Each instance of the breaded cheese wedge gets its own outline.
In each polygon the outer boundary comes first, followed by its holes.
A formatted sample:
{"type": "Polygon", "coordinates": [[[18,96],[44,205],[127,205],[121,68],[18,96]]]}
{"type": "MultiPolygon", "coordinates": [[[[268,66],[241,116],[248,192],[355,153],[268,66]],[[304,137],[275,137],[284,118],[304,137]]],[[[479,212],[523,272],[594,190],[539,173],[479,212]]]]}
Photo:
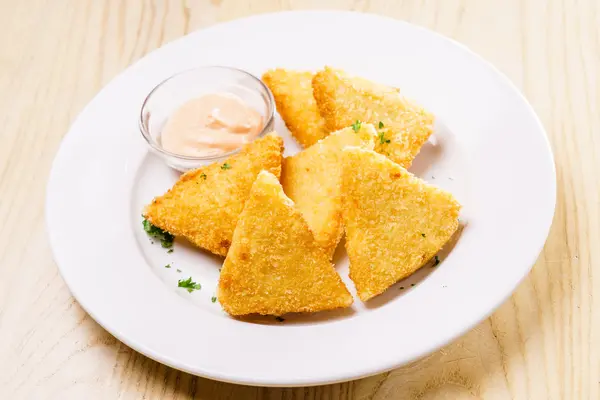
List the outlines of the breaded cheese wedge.
{"type": "Polygon", "coordinates": [[[372,151],[359,148],[346,148],[343,153],[342,185],[343,199],[343,218],[346,234],[346,248],[350,262],[350,277],[355,284],[360,299],[365,301],[383,292],[391,285],[415,272],[437,253],[457,230],[460,205],[450,193],[428,184],[411,174],[402,167],[383,156],[372,151]]]}
{"type": "Polygon", "coordinates": [[[423,145],[433,132],[434,116],[419,106],[401,96],[397,89],[377,84],[361,78],[352,77],[339,70],[327,67],[315,75],[313,79],[313,92],[321,115],[325,118],[328,128],[333,131],[350,125],[358,121],[370,123],[377,127],[379,133],[375,151],[385,155],[405,168],[409,167],[423,145]]]}
{"type": "Polygon", "coordinates": [[[297,209],[301,212],[313,233],[318,243],[331,258],[343,233],[341,217],[341,169],[342,149],[347,146],[359,146],[373,150],[376,133],[375,128],[369,124],[363,124],[355,130],[351,126],[335,132],[306,149],[290,157],[283,159],[281,181],[285,193],[295,202],[297,209]]]}
{"type": "Polygon", "coordinates": [[[278,111],[291,133],[303,147],[308,147],[329,134],[324,121],[320,114],[313,96],[312,82],[313,72],[289,70],[279,68],[268,71],[263,75],[262,80],[269,88],[273,94],[278,111]]]}
{"type": "Polygon", "coordinates": [[[163,195],[154,199],[143,211],[143,215],[154,225],[176,236],[184,237],[197,246],[218,255],[225,256],[231,243],[236,224],[254,181],[261,170],[266,170],[280,177],[283,146],[283,140],[273,132],[246,145],[242,150],[225,161],[212,164],[183,174],[173,187],[163,195]]]}
{"type": "Polygon", "coordinates": [[[291,312],[312,312],[351,306],[353,299],[324,252],[315,241],[312,233],[299,211],[295,209],[294,204],[285,194],[276,176],[263,170],[258,176],[252,188],[250,196],[240,217],[233,238],[232,244],[221,271],[218,287],[218,298],[225,311],[234,316],[251,314],[280,315],[291,312]]]}

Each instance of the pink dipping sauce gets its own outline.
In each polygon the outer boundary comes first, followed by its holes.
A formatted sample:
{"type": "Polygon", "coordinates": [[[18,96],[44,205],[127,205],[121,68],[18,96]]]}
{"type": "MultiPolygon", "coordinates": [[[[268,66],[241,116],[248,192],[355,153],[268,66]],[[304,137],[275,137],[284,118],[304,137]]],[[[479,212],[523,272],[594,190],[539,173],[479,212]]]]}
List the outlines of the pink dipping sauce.
{"type": "Polygon", "coordinates": [[[263,128],[263,118],[261,114],[249,106],[239,97],[230,93],[212,93],[189,101],[176,110],[167,121],[161,133],[161,139],[162,147],[169,152],[181,155],[197,157],[216,156],[235,150],[250,142],[259,135],[263,128]]]}

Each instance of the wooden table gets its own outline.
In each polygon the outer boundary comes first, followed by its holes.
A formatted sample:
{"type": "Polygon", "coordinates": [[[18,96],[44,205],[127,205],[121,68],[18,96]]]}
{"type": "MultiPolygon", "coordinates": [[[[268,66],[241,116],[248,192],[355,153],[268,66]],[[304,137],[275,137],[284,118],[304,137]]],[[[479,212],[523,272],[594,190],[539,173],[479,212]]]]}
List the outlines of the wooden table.
{"type": "Polygon", "coordinates": [[[0,285],[0,399],[290,399],[325,400],[444,399],[600,399],[600,296],[592,296],[600,290],[600,9],[596,0],[540,0],[320,1],[186,1],[0,0],[0,285]],[[182,373],[156,363],[128,348],[97,325],[76,303],[62,280],[52,259],[45,231],[43,210],[46,182],[52,159],[72,120],[103,85],[131,63],[152,50],[188,32],[218,22],[263,12],[317,7],[351,9],[384,14],[425,26],[461,41],[496,65],[521,88],[540,116],[548,132],[555,154],[558,177],[558,202],[554,223],[543,254],[514,295],[489,318],[456,342],[415,363],[392,372],[352,382],[313,388],[275,389],[246,387],[216,382],[182,373]]]}

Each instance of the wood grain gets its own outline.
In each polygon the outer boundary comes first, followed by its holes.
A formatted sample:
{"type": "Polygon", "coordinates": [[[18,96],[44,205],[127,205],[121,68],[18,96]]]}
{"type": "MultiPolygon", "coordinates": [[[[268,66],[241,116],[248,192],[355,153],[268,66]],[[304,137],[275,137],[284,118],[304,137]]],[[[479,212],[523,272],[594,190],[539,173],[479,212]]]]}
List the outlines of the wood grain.
{"type": "Polygon", "coordinates": [[[0,261],[0,399],[294,399],[317,400],[448,399],[596,399],[600,397],[600,201],[600,8],[597,0],[503,0],[307,1],[235,0],[187,1],[0,0],[0,261]],[[522,89],[545,124],[555,153],[558,181],[558,203],[553,226],[544,250],[534,268],[511,298],[483,323],[447,347],[415,363],[392,372],[352,382],[312,388],[273,389],[236,386],[191,376],[156,363],[128,348],[97,325],[76,303],[58,274],[46,238],[43,210],[46,180],[55,151],[74,117],[103,85],[132,62],[165,43],[198,28],[252,14],[286,9],[337,8],[384,14],[425,26],[461,41],[496,65],[522,89]]]}

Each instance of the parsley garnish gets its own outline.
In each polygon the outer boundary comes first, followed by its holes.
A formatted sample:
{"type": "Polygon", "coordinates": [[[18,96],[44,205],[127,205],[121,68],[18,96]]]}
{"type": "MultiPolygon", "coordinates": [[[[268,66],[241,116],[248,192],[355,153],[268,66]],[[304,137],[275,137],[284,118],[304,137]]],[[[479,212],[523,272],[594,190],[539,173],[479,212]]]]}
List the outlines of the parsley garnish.
{"type": "Polygon", "coordinates": [[[183,272],[179,269],[177,269],[175,270],[179,273],[183,272]]]}
{"type": "Polygon", "coordinates": [[[227,163],[226,163],[222,165],[221,168],[222,170],[226,170],[231,169],[231,166],[227,163]]]}
{"type": "Polygon", "coordinates": [[[381,121],[380,120],[378,125],[379,129],[382,129],[384,127],[384,123],[381,121]]]}
{"type": "Polygon", "coordinates": [[[171,247],[167,252],[168,253],[172,253],[174,251],[171,247]]]}
{"type": "Polygon", "coordinates": [[[425,233],[421,233],[422,237],[426,237],[426,234],[425,233]]]}
{"type": "Polygon", "coordinates": [[[200,178],[204,179],[205,180],[207,179],[207,175],[204,173],[203,172],[200,176],[200,178]]]}
{"type": "Polygon", "coordinates": [[[385,139],[385,132],[379,132],[378,136],[379,138],[380,144],[389,143],[390,143],[390,139],[385,139]]]}
{"type": "Polygon", "coordinates": [[[150,236],[161,240],[161,244],[163,248],[171,248],[173,245],[174,236],[168,232],[161,229],[155,226],[149,221],[147,219],[143,219],[143,225],[144,231],[150,236]]]}
{"type": "Polygon", "coordinates": [[[217,297],[213,296],[211,299],[211,302],[214,303],[217,301],[217,297]]]}
{"type": "Polygon", "coordinates": [[[433,267],[437,266],[440,262],[439,257],[436,255],[434,258],[434,262],[433,267]]]}
{"type": "Polygon", "coordinates": [[[357,119],[355,123],[351,125],[354,132],[359,132],[359,131],[361,127],[362,122],[358,120],[357,119]]]}
{"type": "Polygon", "coordinates": [[[169,268],[171,268],[171,264],[167,264],[166,266],[165,264],[165,268],[171,269],[169,268]]]}
{"type": "Polygon", "coordinates": [[[202,289],[200,284],[193,281],[191,277],[190,277],[186,280],[179,280],[178,283],[178,287],[181,287],[186,289],[190,293],[194,291],[194,290],[198,290],[202,289]]]}
{"type": "Polygon", "coordinates": [[[279,316],[278,316],[274,318],[277,320],[275,321],[281,322],[285,321],[285,319],[279,316]]]}

